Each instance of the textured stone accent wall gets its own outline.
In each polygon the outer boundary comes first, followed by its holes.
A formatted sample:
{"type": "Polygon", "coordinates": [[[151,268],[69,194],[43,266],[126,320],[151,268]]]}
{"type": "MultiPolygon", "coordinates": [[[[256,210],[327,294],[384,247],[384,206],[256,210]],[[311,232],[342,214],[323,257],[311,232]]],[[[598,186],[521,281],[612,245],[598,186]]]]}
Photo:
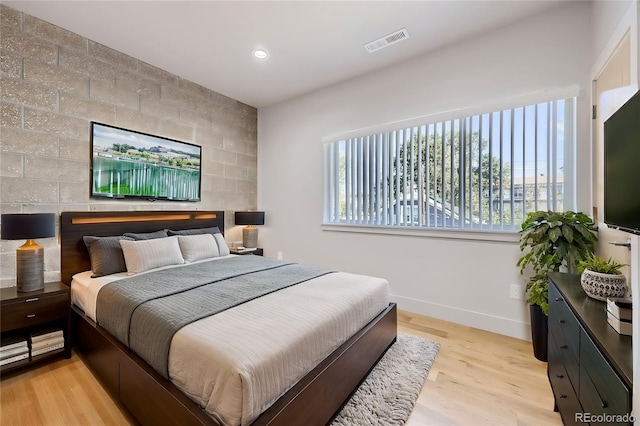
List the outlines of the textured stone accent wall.
{"type": "MultiPolygon", "coordinates": [[[[225,209],[229,241],[240,239],[238,230],[232,228],[234,210],[257,208],[257,110],[249,106],[76,34],[0,4],[0,206],[2,213],[106,210],[185,209],[225,209]],[[198,203],[107,201],[90,198],[90,121],[98,122],[202,145],[202,201],[198,203]]],[[[0,285],[9,286],[15,283],[15,249],[24,242],[0,241],[0,285]]],[[[45,239],[37,241],[45,247],[45,280],[59,280],[60,254],[57,239],[45,239]]]]}

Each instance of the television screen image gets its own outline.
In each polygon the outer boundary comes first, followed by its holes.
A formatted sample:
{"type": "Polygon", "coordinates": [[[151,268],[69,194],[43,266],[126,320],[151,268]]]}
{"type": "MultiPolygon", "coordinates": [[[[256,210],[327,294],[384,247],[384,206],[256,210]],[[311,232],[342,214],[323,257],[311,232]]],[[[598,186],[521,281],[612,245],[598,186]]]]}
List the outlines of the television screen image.
{"type": "Polygon", "coordinates": [[[608,226],[632,233],[640,234],[640,92],[638,92],[607,120],[604,124],[604,220],[608,226]]]}
{"type": "Polygon", "coordinates": [[[201,147],[193,144],[92,122],[91,127],[91,197],[128,198],[142,198],[152,200],[192,201],[201,201],[201,147]]]}

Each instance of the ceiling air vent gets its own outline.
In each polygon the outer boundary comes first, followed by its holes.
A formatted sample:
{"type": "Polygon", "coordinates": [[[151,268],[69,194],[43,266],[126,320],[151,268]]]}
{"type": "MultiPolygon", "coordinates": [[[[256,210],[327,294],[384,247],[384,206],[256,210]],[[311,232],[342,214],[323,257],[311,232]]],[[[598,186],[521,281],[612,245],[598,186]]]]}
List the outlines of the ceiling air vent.
{"type": "Polygon", "coordinates": [[[409,36],[406,27],[402,29],[394,32],[383,37],[368,43],[364,45],[365,49],[370,53],[372,53],[376,51],[403,40],[407,39],[409,36]]]}

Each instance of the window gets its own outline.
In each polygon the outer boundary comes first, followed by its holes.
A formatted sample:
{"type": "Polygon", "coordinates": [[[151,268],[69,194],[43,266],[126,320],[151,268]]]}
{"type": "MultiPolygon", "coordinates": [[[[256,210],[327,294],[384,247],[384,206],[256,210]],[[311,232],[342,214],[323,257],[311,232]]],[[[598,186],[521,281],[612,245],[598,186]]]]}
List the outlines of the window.
{"type": "Polygon", "coordinates": [[[568,98],[474,115],[402,127],[375,133],[332,141],[325,144],[325,188],[324,223],[340,224],[511,231],[517,230],[528,212],[539,210],[562,210],[573,207],[565,204],[565,190],[572,187],[570,157],[575,145],[575,98],[568,98]]]}

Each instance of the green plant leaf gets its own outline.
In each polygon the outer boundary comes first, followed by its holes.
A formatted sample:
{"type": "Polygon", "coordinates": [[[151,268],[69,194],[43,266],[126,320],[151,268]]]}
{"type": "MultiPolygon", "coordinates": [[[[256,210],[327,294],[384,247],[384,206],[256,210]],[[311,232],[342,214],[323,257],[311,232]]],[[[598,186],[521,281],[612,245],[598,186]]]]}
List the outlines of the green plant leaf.
{"type": "Polygon", "coordinates": [[[578,270],[580,273],[586,269],[591,271],[605,274],[609,274],[620,275],[621,273],[620,268],[627,265],[613,261],[611,257],[607,260],[598,257],[593,254],[591,254],[584,259],[578,262],[578,270]]]}
{"type": "Polygon", "coordinates": [[[562,234],[562,232],[559,228],[553,227],[549,230],[548,234],[550,240],[555,243],[562,234]]]}
{"type": "Polygon", "coordinates": [[[565,239],[570,243],[574,242],[573,241],[573,231],[571,227],[569,226],[562,226],[562,233],[565,239]]]}
{"type": "Polygon", "coordinates": [[[564,266],[572,270],[574,265],[588,257],[594,251],[594,244],[597,239],[597,226],[587,215],[570,211],[566,212],[536,211],[528,214],[521,226],[519,249],[523,254],[516,263],[522,274],[526,267],[531,267],[535,274],[527,283],[527,303],[539,305],[547,314],[548,310],[548,272],[558,271],[564,266]]]}

